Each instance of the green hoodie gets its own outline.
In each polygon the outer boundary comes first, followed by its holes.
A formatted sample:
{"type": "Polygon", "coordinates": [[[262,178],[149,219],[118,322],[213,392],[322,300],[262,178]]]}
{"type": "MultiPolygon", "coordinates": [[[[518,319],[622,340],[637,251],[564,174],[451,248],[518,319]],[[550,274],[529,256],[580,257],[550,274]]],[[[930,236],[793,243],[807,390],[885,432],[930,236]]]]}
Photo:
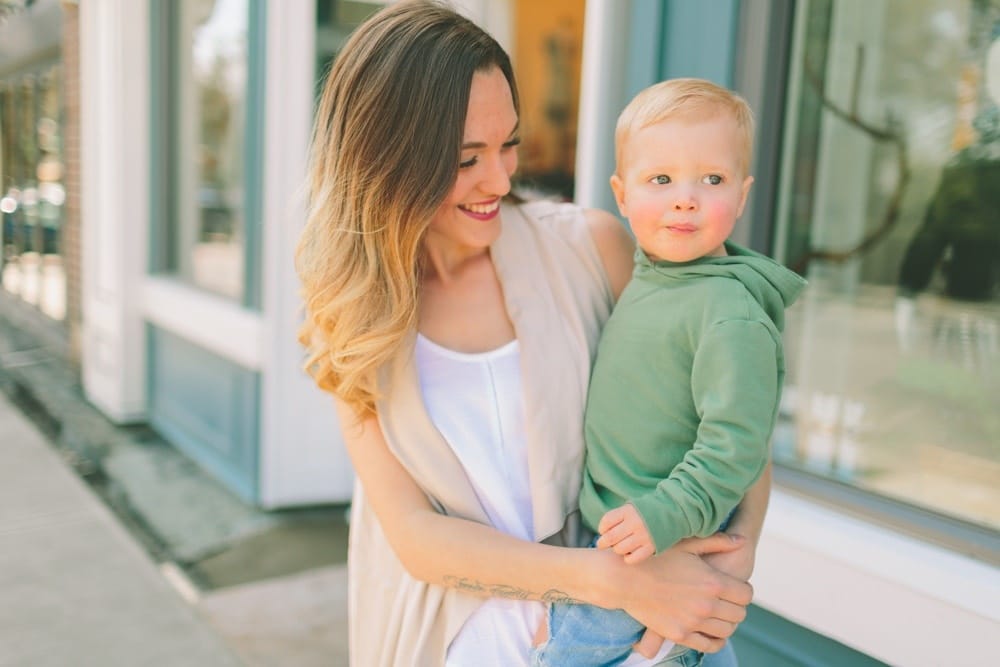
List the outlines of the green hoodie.
{"type": "Polygon", "coordinates": [[[639,249],[633,274],[602,334],[591,380],[585,422],[587,454],[580,504],[585,522],[595,531],[603,514],[627,502],[633,503],[649,528],[658,553],[687,536],[708,536],[718,529],[765,468],[785,371],[781,336],[785,308],[793,302],[806,283],[800,276],[762,255],[727,242],[728,257],[708,257],[686,263],[652,262],[639,249]]]}

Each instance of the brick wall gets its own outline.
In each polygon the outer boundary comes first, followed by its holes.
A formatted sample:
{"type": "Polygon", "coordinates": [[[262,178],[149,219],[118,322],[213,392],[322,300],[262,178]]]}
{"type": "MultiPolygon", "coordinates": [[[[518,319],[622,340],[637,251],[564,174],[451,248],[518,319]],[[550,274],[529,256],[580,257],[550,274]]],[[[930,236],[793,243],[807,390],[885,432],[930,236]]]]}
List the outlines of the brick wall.
{"type": "Polygon", "coordinates": [[[63,85],[63,141],[64,185],[66,192],[64,227],[62,231],[62,252],[66,278],[66,324],[69,337],[70,357],[76,365],[80,364],[81,357],[80,342],[82,329],[81,242],[80,123],[79,19],[79,9],[76,2],[63,2],[62,53],[63,85]]]}

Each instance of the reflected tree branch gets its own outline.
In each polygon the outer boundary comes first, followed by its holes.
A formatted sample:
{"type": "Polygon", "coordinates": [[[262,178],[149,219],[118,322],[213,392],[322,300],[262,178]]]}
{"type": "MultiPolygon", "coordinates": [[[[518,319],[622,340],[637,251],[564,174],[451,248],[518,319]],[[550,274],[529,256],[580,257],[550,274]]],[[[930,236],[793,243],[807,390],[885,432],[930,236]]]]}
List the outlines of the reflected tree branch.
{"type": "Polygon", "coordinates": [[[811,261],[817,260],[841,264],[855,257],[862,255],[884,238],[898,222],[903,196],[911,176],[906,139],[894,119],[894,115],[890,113],[885,127],[879,127],[860,118],[858,112],[859,89],[864,63],[864,47],[859,45],[852,88],[852,97],[849,111],[838,105],[826,95],[822,81],[807,56],[804,62],[804,72],[807,81],[816,94],[823,108],[852,127],[864,133],[876,141],[890,144],[896,148],[896,161],[899,174],[895,189],[889,198],[888,205],[880,223],[851,248],[844,250],[813,248],[789,265],[792,269],[802,274],[806,272],[811,261]]]}

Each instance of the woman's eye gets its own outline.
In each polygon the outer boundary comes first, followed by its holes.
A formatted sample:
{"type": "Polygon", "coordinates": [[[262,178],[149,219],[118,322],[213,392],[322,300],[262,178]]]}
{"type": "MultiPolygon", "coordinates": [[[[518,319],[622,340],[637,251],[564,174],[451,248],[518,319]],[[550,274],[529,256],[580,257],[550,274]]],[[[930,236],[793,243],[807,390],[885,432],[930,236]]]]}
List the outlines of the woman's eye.
{"type": "Polygon", "coordinates": [[[655,176],[650,179],[650,182],[655,183],[653,184],[663,185],[667,184],[671,182],[670,177],[666,175],[661,174],[655,176]]]}
{"type": "Polygon", "coordinates": [[[503,148],[507,149],[517,147],[521,142],[520,137],[516,137],[503,144],[503,148]]]}
{"type": "Polygon", "coordinates": [[[722,183],[724,179],[719,175],[715,174],[711,174],[706,176],[703,180],[704,183],[712,185],[718,185],[722,183]]]}
{"type": "Polygon", "coordinates": [[[459,163],[459,168],[469,168],[473,166],[477,163],[478,158],[474,155],[473,157],[459,163]]]}

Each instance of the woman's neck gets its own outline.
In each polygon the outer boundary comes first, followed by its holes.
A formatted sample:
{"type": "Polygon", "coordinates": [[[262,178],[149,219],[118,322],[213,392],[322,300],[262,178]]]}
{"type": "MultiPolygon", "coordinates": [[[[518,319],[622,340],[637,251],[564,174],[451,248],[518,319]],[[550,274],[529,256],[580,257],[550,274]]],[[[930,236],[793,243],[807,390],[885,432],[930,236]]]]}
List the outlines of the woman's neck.
{"type": "Polygon", "coordinates": [[[474,248],[446,242],[436,242],[429,237],[424,244],[424,279],[446,284],[459,280],[467,272],[469,268],[476,265],[483,260],[489,258],[489,248],[474,248]]]}

